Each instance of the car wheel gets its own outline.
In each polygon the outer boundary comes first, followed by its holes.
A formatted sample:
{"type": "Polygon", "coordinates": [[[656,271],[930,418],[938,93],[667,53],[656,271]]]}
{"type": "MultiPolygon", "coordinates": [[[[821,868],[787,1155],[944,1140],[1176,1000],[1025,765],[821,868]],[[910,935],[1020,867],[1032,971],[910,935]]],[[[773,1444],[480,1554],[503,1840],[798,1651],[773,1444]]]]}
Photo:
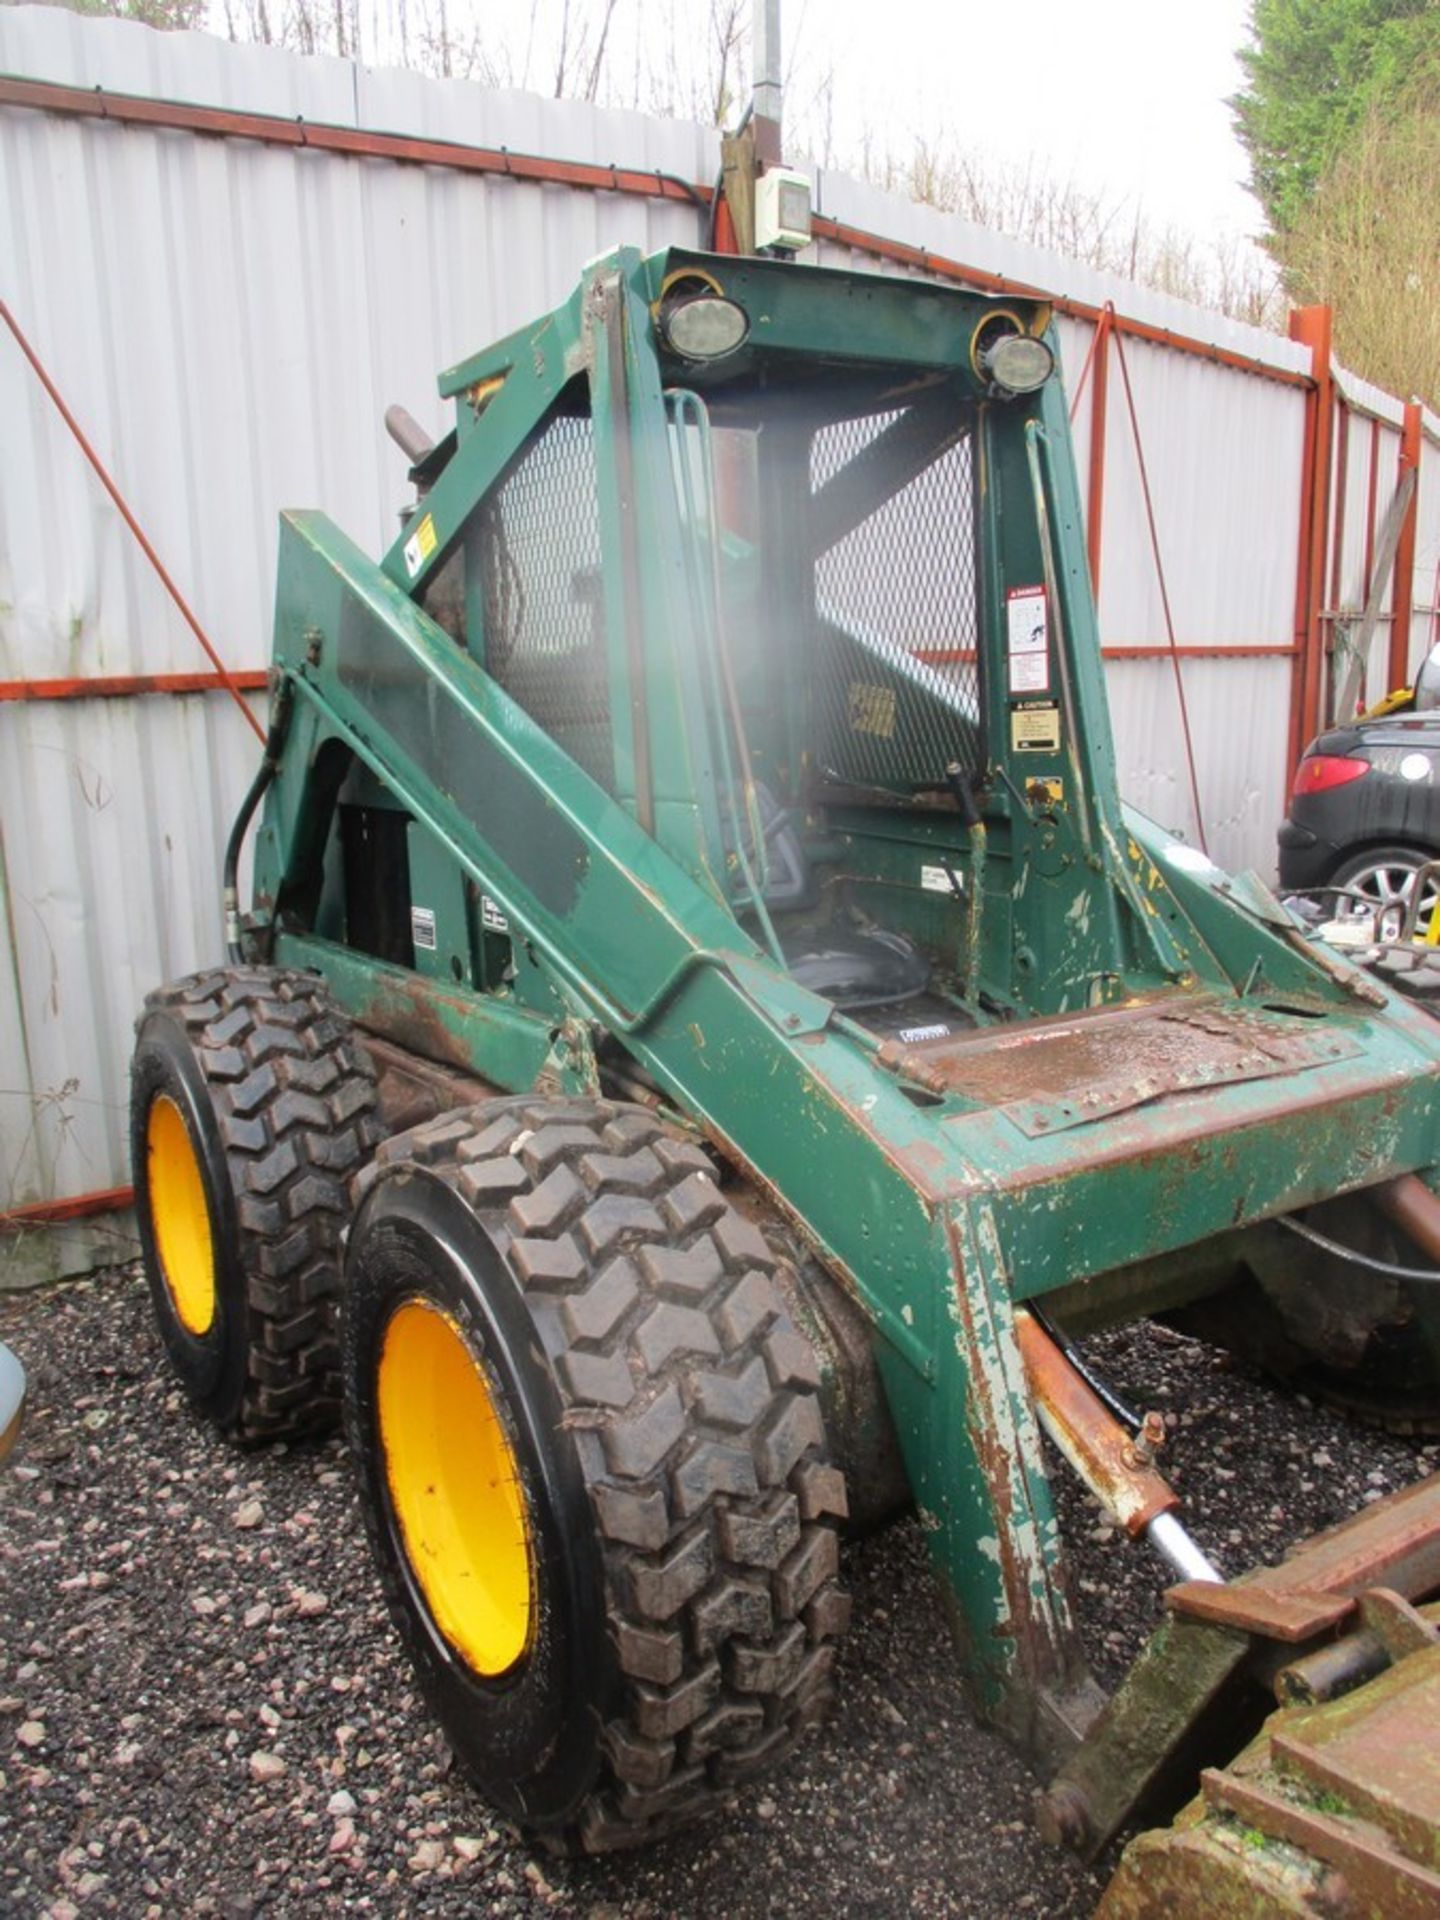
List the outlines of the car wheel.
{"type": "MultiPolygon", "coordinates": [[[[1396,909],[1394,926],[1386,930],[1393,936],[1398,933],[1417,873],[1435,856],[1417,848],[1403,845],[1387,845],[1367,849],[1344,862],[1331,874],[1330,886],[1346,888],[1382,914],[1388,909],[1396,909]]],[[[1440,899],[1440,875],[1431,875],[1426,884],[1415,931],[1423,934],[1440,899]]]]}

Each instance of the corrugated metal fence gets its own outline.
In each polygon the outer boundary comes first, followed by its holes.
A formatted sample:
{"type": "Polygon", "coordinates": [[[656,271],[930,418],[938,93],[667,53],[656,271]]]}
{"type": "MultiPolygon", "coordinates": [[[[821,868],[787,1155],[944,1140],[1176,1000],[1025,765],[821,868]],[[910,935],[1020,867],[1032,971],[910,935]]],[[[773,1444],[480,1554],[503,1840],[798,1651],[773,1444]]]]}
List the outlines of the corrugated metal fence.
{"type": "MultiPolygon", "coordinates": [[[[403,460],[379,431],[384,406],[397,398],[438,429],[434,371],[563,298],[583,261],[615,244],[695,243],[719,149],[711,130],[26,7],[0,13],[0,290],[230,666],[257,688],[266,658],[278,508],[317,503],[368,549],[382,546],[406,491],[403,460]]],[[[1088,498],[1124,791],[1138,806],[1193,836],[1170,652],[1146,525],[1128,386],[1146,462],[1199,759],[1199,786],[1211,850],[1225,865],[1269,868],[1291,754],[1325,701],[1324,642],[1363,606],[1379,527],[1405,458],[1422,466],[1399,638],[1392,647],[1388,604],[1373,651],[1370,691],[1427,644],[1440,548],[1440,426],[1329,370],[1328,349],[1248,329],[828,173],[817,178],[822,260],[1055,292],[1076,411],[1077,451],[1088,498]]],[[[227,822],[255,763],[255,744],[9,336],[0,332],[0,1058],[0,1210],[85,1214],[128,1183],[123,1093],[131,1022],[145,989],[220,952],[217,873],[227,822]],[[205,692],[144,694],[137,680],[198,674],[205,692]]],[[[10,1235],[9,1277],[73,1262],[85,1249],[10,1235]]]]}

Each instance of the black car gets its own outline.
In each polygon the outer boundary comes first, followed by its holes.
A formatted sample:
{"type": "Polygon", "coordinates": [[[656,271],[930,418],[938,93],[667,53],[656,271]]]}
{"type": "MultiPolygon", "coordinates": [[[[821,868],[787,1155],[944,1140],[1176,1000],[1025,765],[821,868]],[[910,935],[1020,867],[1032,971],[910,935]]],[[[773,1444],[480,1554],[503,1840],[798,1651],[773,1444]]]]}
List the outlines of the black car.
{"type": "MultiPolygon", "coordinates": [[[[1426,661],[1414,690],[1350,724],[1331,729],[1311,742],[1295,774],[1288,817],[1279,829],[1279,881],[1283,894],[1344,886],[1380,908],[1407,904],[1417,869],[1440,856],[1440,650],[1426,661]]],[[[1428,882],[1419,918],[1425,924],[1440,892],[1428,882]]]]}

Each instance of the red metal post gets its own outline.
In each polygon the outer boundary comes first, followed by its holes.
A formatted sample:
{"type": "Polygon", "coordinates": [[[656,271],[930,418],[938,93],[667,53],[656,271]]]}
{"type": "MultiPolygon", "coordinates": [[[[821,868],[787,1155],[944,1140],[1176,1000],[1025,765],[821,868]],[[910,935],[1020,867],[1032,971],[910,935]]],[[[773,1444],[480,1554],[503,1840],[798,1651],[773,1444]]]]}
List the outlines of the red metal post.
{"type": "Polygon", "coordinates": [[[1305,614],[1309,557],[1309,517],[1305,509],[1310,497],[1315,454],[1316,405],[1313,393],[1307,396],[1304,420],[1297,532],[1296,581],[1291,648],[1293,663],[1290,679],[1290,695],[1286,750],[1285,789],[1288,794],[1293,771],[1298,764],[1305,743],[1304,722],[1304,688],[1306,637],[1305,614]]]}
{"type": "Polygon", "coordinates": [[[1415,482],[1396,548],[1392,597],[1393,612],[1390,639],[1390,688],[1407,686],[1410,676],[1410,652],[1422,439],[1422,406],[1417,400],[1406,405],[1402,431],[1398,476],[1402,482],[1407,473],[1415,473],[1415,482]]]}
{"type": "Polygon", "coordinates": [[[1298,652],[1296,680],[1293,684],[1287,779],[1308,740],[1320,729],[1324,686],[1324,640],[1322,618],[1331,481],[1334,392],[1331,364],[1333,316],[1329,307],[1317,306],[1291,311],[1289,329],[1292,338],[1311,347],[1311,387],[1307,410],[1306,453],[1302,468],[1295,624],[1298,652]]]}

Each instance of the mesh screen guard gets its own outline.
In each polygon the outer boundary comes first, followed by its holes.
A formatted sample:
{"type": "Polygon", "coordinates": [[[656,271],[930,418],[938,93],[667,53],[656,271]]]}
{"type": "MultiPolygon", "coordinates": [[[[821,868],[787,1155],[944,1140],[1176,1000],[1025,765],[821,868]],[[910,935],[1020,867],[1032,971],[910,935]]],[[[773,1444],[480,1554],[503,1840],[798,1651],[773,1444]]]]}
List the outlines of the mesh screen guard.
{"type": "MultiPolygon", "coordinates": [[[[809,632],[773,633],[774,642],[808,653],[808,749],[819,776],[841,785],[904,793],[944,787],[952,763],[973,776],[985,766],[979,659],[979,580],[974,452],[967,413],[949,397],[930,393],[915,402],[819,423],[808,436],[809,544],[799,546],[809,632]]],[[[607,790],[615,790],[610,671],[604,620],[601,542],[593,429],[588,415],[555,413],[478,512],[473,553],[482,580],[485,668],[544,730],[607,790]]],[[[807,440],[802,428],[796,477],[805,500],[807,440]]],[[[732,439],[764,442],[763,415],[732,439]]]]}
{"type": "Polygon", "coordinates": [[[479,550],[483,587],[485,669],[525,711],[602,786],[614,790],[609,671],[605,638],[596,465],[590,417],[558,413],[548,422],[479,512],[479,550]]]}
{"type": "Polygon", "coordinates": [[[841,783],[903,791],[944,785],[947,765],[976,775],[984,766],[978,651],[979,622],[976,511],[972,441],[959,414],[921,405],[832,422],[817,429],[810,448],[811,517],[815,531],[814,626],[815,760],[822,774],[841,783]]]}

